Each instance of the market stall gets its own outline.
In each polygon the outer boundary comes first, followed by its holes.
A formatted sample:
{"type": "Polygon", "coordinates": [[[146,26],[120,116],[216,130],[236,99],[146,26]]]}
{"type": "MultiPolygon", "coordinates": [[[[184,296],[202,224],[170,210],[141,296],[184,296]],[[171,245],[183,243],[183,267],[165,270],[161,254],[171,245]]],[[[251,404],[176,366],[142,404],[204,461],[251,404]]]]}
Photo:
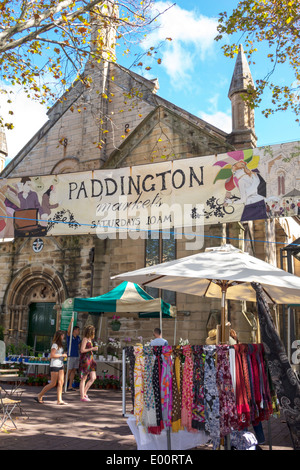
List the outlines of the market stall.
{"type": "Polygon", "coordinates": [[[246,450],[257,443],[255,436],[248,431],[249,427],[268,420],[272,416],[277,416],[279,411],[277,398],[269,372],[263,344],[209,345],[193,345],[187,344],[182,346],[159,346],[155,347],[139,345],[127,348],[126,353],[129,360],[131,388],[134,392],[132,396],[133,416],[128,418],[128,424],[136,439],[138,448],[155,450],[168,449],[182,450],[203,445],[211,441],[215,450],[225,445],[225,438],[229,437],[228,444],[239,450],[246,450]],[[162,441],[156,438],[162,435],[162,441]]]}
{"type": "Polygon", "coordinates": [[[209,248],[202,252],[186,257],[114,276],[111,279],[128,280],[142,285],[210,298],[221,298],[221,305],[222,311],[221,322],[222,342],[225,342],[225,326],[227,322],[227,314],[225,306],[226,299],[235,300],[244,300],[256,302],[256,295],[251,285],[252,281],[260,283],[270,304],[300,304],[300,278],[248,254],[230,245],[224,245],[220,247],[209,248]]]}
{"type": "MultiPolygon", "coordinates": [[[[226,306],[226,299],[249,301],[260,303],[260,299],[254,285],[259,285],[266,306],[280,304],[299,304],[300,298],[300,278],[247,254],[229,245],[224,246],[208,249],[204,252],[168,262],[117,275],[113,279],[129,280],[145,286],[157,287],[193,295],[209,297],[221,297],[222,314],[221,319],[221,338],[220,343],[224,345],[229,342],[226,336],[227,315],[226,306]]],[[[290,378],[295,383],[290,395],[293,408],[292,412],[294,421],[300,424],[300,413],[297,404],[300,399],[299,382],[289,365],[290,378]]],[[[279,396],[280,404],[287,416],[292,415],[284,399],[285,395],[280,386],[280,378],[276,377],[272,371],[279,396]]],[[[293,437],[293,441],[296,442],[295,447],[300,447],[299,429],[293,437]]],[[[284,353],[281,347],[275,351],[280,362],[284,353]]],[[[286,363],[290,364],[285,352],[286,363]]]]}
{"type": "Polygon", "coordinates": [[[69,316],[74,312],[88,312],[92,314],[100,315],[105,312],[121,313],[132,312],[139,312],[141,315],[149,313],[156,314],[162,323],[162,318],[167,318],[176,317],[176,310],[170,305],[159,298],[155,299],[139,286],[138,284],[126,281],[122,283],[107,293],[99,296],[88,298],[79,298],[67,299],[64,303],[62,307],[63,312],[69,312],[69,316]]]}
{"type": "MultiPolygon", "coordinates": [[[[62,310],[62,317],[61,328],[67,329],[73,314],[80,312],[88,312],[95,315],[100,315],[100,320],[99,335],[101,331],[102,314],[105,312],[122,313],[130,312],[147,313],[156,314],[160,319],[161,330],[162,328],[162,319],[176,317],[176,309],[159,298],[154,298],[150,295],[137,284],[131,282],[125,281],[107,293],[100,296],[88,298],[81,298],[67,299],[64,303],[62,310]]],[[[68,374],[68,365],[67,372],[68,374]]]]}

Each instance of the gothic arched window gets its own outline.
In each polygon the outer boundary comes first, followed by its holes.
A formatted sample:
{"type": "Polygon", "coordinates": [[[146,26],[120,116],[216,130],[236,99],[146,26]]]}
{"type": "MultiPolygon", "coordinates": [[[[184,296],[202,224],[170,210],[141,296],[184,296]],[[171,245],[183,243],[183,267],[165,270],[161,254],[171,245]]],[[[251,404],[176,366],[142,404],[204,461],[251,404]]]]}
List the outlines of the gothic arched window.
{"type": "Polygon", "coordinates": [[[280,172],[277,177],[278,181],[278,195],[284,195],[285,193],[285,176],[284,172],[280,172]]]}

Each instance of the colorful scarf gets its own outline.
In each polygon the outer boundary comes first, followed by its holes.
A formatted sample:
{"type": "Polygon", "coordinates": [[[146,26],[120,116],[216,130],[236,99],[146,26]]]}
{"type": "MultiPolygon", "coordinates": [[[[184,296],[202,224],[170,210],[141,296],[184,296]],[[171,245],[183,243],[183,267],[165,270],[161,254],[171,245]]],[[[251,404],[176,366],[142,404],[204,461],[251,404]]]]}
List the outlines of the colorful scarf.
{"type": "Polygon", "coordinates": [[[265,366],[263,345],[259,343],[258,348],[258,356],[260,375],[262,394],[263,402],[262,400],[262,405],[263,410],[261,416],[261,420],[267,420],[272,414],[272,400],[266,371],[265,366]]]}
{"type": "Polygon", "coordinates": [[[154,434],[160,434],[162,429],[164,428],[162,417],[161,399],[160,386],[161,382],[162,364],[162,360],[161,356],[162,350],[162,346],[153,346],[153,351],[155,359],[153,370],[153,384],[155,404],[156,416],[156,425],[148,428],[149,433],[154,434]]]}
{"type": "Polygon", "coordinates": [[[143,422],[144,426],[147,427],[156,426],[156,415],[154,394],[153,381],[152,379],[153,375],[153,370],[155,358],[154,359],[152,348],[151,346],[144,346],[143,350],[145,359],[144,366],[144,397],[143,422]]]}
{"type": "Polygon", "coordinates": [[[171,427],[172,407],[172,346],[162,346],[162,369],[161,392],[161,396],[162,416],[165,426],[171,427]]]}
{"type": "Polygon", "coordinates": [[[182,393],[182,402],[181,421],[181,425],[189,431],[193,430],[192,429],[192,416],[193,394],[193,365],[191,345],[186,345],[182,347],[182,351],[185,358],[183,370],[182,393]]]}
{"type": "Polygon", "coordinates": [[[195,345],[196,346],[192,346],[194,357],[193,382],[193,387],[194,391],[193,396],[192,419],[192,428],[200,430],[204,430],[205,425],[204,406],[204,393],[203,389],[204,383],[204,360],[203,347],[195,345]]]}
{"type": "Polygon", "coordinates": [[[236,403],[238,416],[239,428],[242,429],[250,425],[250,408],[248,403],[246,387],[244,378],[243,365],[243,358],[240,352],[240,343],[233,346],[235,350],[236,370],[236,403]]]}
{"type": "Polygon", "coordinates": [[[143,346],[139,345],[134,347],[135,360],[134,373],[134,388],[135,392],[134,399],[134,415],[136,418],[136,424],[142,424],[142,418],[144,403],[144,363],[143,346]]]}
{"type": "Polygon", "coordinates": [[[220,412],[219,395],[216,380],[216,370],[214,357],[216,350],[216,346],[207,345],[203,348],[206,355],[205,359],[204,376],[204,390],[205,422],[205,428],[212,440],[214,450],[218,448],[220,444],[220,412]]]}
{"type": "Polygon", "coordinates": [[[230,370],[229,355],[229,346],[225,345],[217,345],[217,361],[216,380],[219,392],[220,414],[220,437],[224,437],[230,433],[232,429],[238,429],[238,419],[235,401],[235,399],[230,370]]]}
{"type": "Polygon", "coordinates": [[[255,351],[256,345],[252,344],[248,344],[248,353],[247,357],[249,374],[251,391],[250,413],[250,417],[252,424],[258,424],[259,412],[259,401],[257,399],[259,392],[258,381],[259,379],[258,370],[255,351]]]}
{"type": "Polygon", "coordinates": [[[172,431],[177,432],[182,429],[181,424],[181,373],[182,375],[181,366],[181,351],[179,346],[173,348],[173,355],[174,359],[172,373],[172,399],[173,397],[172,404],[172,431]]]}

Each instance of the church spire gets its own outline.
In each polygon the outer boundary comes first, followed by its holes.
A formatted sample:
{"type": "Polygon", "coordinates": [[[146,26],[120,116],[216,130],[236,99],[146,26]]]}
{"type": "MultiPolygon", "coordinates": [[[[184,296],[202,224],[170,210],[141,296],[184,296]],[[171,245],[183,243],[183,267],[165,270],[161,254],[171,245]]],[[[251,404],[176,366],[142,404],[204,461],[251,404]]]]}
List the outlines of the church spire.
{"type": "Polygon", "coordinates": [[[228,96],[231,101],[232,111],[232,132],[230,135],[230,142],[238,149],[256,148],[257,138],[255,134],[254,117],[254,111],[244,99],[243,99],[248,92],[248,87],[250,86],[254,87],[254,84],[250,69],[242,45],[240,45],[230,86],[228,96]]]}
{"type": "Polygon", "coordinates": [[[6,136],[4,128],[1,128],[0,126],[0,174],[3,170],[5,165],[5,159],[7,158],[8,154],[7,145],[6,136]]]}
{"type": "Polygon", "coordinates": [[[109,61],[116,61],[116,46],[117,26],[119,15],[118,6],[116,5],[114,0],[106,0],[100,5],[94,7],[93,13],[91,13],[91,22],[93,26],[91,41],[91,51],[96,50],[101,53],[102,58],[109,61]]]}

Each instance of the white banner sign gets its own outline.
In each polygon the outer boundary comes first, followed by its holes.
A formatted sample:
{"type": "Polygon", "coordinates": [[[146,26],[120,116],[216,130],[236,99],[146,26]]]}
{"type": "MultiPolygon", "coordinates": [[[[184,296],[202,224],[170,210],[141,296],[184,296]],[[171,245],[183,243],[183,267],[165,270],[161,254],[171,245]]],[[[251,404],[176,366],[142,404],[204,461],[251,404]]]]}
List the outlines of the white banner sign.
{"type": "Polygon", "coordinates": [[[197,226],[201,225],[300,215],[300,176],[299,168],[300,142],[285,144],[203,157],[197,157],[131,167],[65,174],[4,179],[0,182],[0,238],[27,236],[66,235],[96,233],[100,236],[110,233],[146,232],[150,230],[197,226]]]}

